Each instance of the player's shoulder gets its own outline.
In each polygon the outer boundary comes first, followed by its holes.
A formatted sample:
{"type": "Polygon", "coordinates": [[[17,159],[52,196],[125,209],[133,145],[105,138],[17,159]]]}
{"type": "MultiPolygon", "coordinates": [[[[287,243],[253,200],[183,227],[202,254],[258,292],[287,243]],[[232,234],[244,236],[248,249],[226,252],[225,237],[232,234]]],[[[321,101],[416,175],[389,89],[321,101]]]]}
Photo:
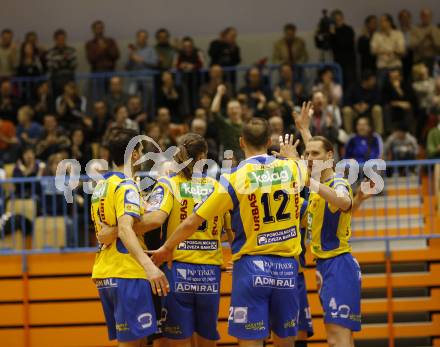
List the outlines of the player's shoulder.
{"type": "Polygon", "coordinates": [[[351,188],[351,186],[349,182],[344,176],[339,174],[335,174],[334,176],[330,178],[328,182],[329,186],[335,188],[338,186],[344,186],[349,189],[351,188]]]}

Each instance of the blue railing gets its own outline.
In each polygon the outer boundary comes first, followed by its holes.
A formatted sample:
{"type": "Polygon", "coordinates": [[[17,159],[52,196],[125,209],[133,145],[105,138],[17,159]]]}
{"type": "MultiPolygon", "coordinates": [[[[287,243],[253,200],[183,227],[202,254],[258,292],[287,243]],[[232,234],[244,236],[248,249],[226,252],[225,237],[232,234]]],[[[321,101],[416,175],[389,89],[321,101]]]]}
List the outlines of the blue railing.
{"type": "MultiPolygon", "coordinates": [[[[55,177],[34,177],[32,178],[11,178],[0,181],[0,254],[55,252],[63,251],[68,252],[96,249],[96,238],[90,218],[90,194],[86,193],[85,185],[91,180],[87,177],[82,177],[80,185],[72,190],[72,203],[67,203],[61,190],[56,189],[55,177]]],[[[354,214],[352,222],[353,240],[382,240],[428,238],[440,237],[440,212],[437,205],[439,201],[440,160],[423,160],[415,161],[388,162],[386,171],[380,173],[385,183],[383,192],[366,201],[359,211],[354,214]]],[[[357,184],[353,184],[355,192],[357,184]]]]}
{"type": "MultiPolygon", "coordinates": [[[[90,105],[95,101],[103,98],[107,92],[109,79],[116,76],[122,78],[124,82],[124,90],[129,94],[140,94],[143,99],[145,109],[154,113],[156,106],[155,101],[161,72],[154,70],[141,70],[137,71],[122,71],[102,73],[77,73],[74,78],[81,87],[83,94],[88,97],[90,105]]],[[[171,70],[177,85],[183,87],[185,105],[189,110],[198,106],[199,94],[200,87],[209,80],[209,70],[205,68],[195,72],[185,72],[175,69],[171,70]]],[[[302,83],[306,91],[310,91],[317,78],[319,70],[325,67],[329,67],[333,70],[336,82],[342,84],[342,71],[339,65],[334,63],[313,63],[309,64],[298,64],[293,67],[293,74],[294,80],[302,83]]],[[[23,100],[34,100],[37,85],[44,81],[50,81],[49,75],[37,77],[14,77],[12,81],[15,93],[23,100]]],[[[223,67],[224,79],[236,92],[245,84],[246,72],[253,66],[238,66],[236,67],[223,67]]],[[[279,80],[279,65],[265,65],[261,67],[263,83],[274,89],[279,80]]]]}

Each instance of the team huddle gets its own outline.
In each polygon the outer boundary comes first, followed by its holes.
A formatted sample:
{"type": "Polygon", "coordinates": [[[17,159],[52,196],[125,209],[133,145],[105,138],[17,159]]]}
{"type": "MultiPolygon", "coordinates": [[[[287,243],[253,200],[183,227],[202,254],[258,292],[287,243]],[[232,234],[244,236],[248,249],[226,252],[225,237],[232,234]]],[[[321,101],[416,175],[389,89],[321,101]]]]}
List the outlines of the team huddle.
{"type": "Polygon", "coordinates": [[[309,102],[303,105],[301,112],[293,117],[305,145],[304,160],[300,160],[296,149],[299,141],[293,142],[293,135],[280,138],[280,151],[267,154],[271,143],[269,126],[265,120],[256,117],[244,124],[240,141],[246,159],[216,180],[196,171],[194,163],[207,157],[207,143],[201,136],[194,134],[183,135],[176,158],[179,163],[190,162],[182,171],[161,177],[148,197],[144,200],[135,181],[123,173],[124,164],[134,166],[142,154],[142,143],[137,145],[128,162],[124,162],[125,149],[132,137],[129,131],[119,131],[109,143],[115,170],[108,172],[93,191],[91,212],[100,246],[95,262],[92,276],[98,289],[106,320],[110,339],[117,339],[120,346],[144,346],[147,337],[155,336],[154,342],[163,346],[213,347],[219,338],[217,328],[220,300],[220,281],[223,262],[222,242],[226,237],[232,245],[232,289],[228,320],[228,334],[237,338],[240,346],[263,346],[263,342],[271,336],[275,346],[307,346],[307,338],[314,334],[303,272],[305,265],[305,251],[307,242],[317,263],[317,281],[329,346],[354,346],[352,332],[361,330],[361,273],[359,265],[350,252],[351,215],[368,196],[360,192],[353,196],[351,185],[328,165],[316,171],[314,163],[333,160],[333,146],[325,137],[312,137],[309,130],[312,108],[309,102]],[[146,251],[144,234],[160,228],[160,248],[146,251]]]}

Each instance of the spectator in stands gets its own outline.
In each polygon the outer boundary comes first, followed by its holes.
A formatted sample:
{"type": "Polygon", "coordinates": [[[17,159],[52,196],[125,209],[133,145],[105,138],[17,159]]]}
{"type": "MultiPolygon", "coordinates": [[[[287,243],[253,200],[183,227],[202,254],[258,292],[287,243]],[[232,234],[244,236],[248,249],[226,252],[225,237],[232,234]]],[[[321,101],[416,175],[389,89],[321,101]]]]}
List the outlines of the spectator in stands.
{"type": "Polygon", "coordinates": [[[167,28],[162,28],[157,30],[155,35],[156,39],[156,43],[155,47],[156,53],[158,57],[158,66],[160,70],[167,70],[171,69],[173,65],[173,61],[176,50],[170,42],[170,34],[167,28]]]}
{"type": "MultiPolygon", "coordinates": [[[[147,124],[146,131],[146,135],[152,139],[159,146],[161,151],[165,151],[168,147],[172,145],[172,142],[168,135],[161,132],[160,125],[156,122],[152,122],[147,124]]],[[[151,142],[147,142],[145,146],[145,152],[147,153],[151,152],[152,153],[158,153],[159,149],[151,142]]],[[[154,163],[150,161],[151,163],[147,162],[148,169],[150,169],[154,163]]]]}
{"type": "Polygon", "coordinates": [[[35,146],[37,142],[41,137],[43,131],[43,127],[38,123],[33,121],[34,112],[30,106],[26,105],[21,107],[18,111],[18,116],[17,137],[20,142],[22,147],[31,146],[35,146]]]}
{"type": "Polygon", "coordinates": [[[93,158],[92,149],[89,141],[85,141],[85,134],[83,128],[77,128],[72,131],[70,139],[71,145],[69,149],[69,158],[78,160],[81,166],[81,170],[84,174],[87,163],[93,158]]]}
{"type": "Polygon", "coordinates": [[[19,140],[16,135],[16,129],[13,123],[6,119],[0,117],[0,162],[5,163],[12,163],[16,161],[18,157],[20,145],[19,144],[19,140]]]}
{"type": "Polygon", "coordinates": [[[128,117],[128,111],[126,105],[117,105],[114,110],[114,114],[113,121],[109,124],[103,139],[104,143],[108,144],[113,129],[126,129],[133,130],[139,133],[139,125],[128,117]]]}
{"type": "Polygon", "coordinates": [[[44,161],[48,159],[52,155],[62,150],[66,150],[70,145],[70,141],[63,128],[59,126],[57,120],[55,116],[50,114],[44,115],[43,125],[44,131],[36,146],[36,151],[37,157],[44,161]]]}
{"type": "Polygon", "coordinates": [[[413,30],[412,19],[411,13],[406,9],[404,9],[399,12],[398,17],[399,23],[399,27],[404,36],[405,48],[405,52],[402,58],[402,65],[403,75],[406,82],[411,76],[411,70],[413,63],[413,52],[410,43],[411,34],[413,30]]]}
{"type": "Polygon", "coordinates": [[[240,89],[240,93],[246,94],[248,98],[248,102],[250,107],[256,111],[261,112],[263,111],[267,101],[272,97],[272,93],[269,86],[263,81],[263,77],[261,72],[258,67],[253,67],[247,72],[246,79],[246,84],[240,89]]]}
{"type": "Polygon", "coordinates": [[[43,119],[44,115],[53,113],[55,111],[53,95],[49,86],[49,82],[43,81],[38,85],[36,93],[36,98],[33,104],[33,108],[35,112],[35,120],[39,123],[43,123],[43,119]]]}
{"type": "Polygon", "coordinates": [[[290,65],[299,64],[305,64],[308,60],[308,55],[305,42],[303,39],[296,36],[297,29],[294,23],[289,23],[284,26],[284,37],[280,39],[274,44],[273,51],[272,59],[274,64],[286,64],[290,65]]]}
{"type": "Polygon", "coordinates": [[[358,52],[360,56],[360,60],[361,74],[365,71],[376,71],[376,56],[372,54],[370,45],[372,37],[377,29],[377,17],[374,15],[370,15],[365,18],[364,23],[364,27],[362,35],[358,38],[357,45],[358,52]]]}
{"type": "Polygon", "coordinates": [[[184,108],[183,101],[183,92],[180,87],[175,85],[173,76],[170,72],[166,71],[162,73],[161,83],[161,87],[157,92],[157,108],[166,107],[170,111],[171,115],[171,119],[173,123],[182,123],[183,121],[184,108]]]}
{"type": "Polygon", "coordinates": [[[212,115],[211,112],[211,106],[213,98],[209,93],[201,93],[199,101],[199,104],[200,108],[204,109],[208,117],[208,119],[210,119],[212,115]]]}
{"type": "Polygon", "coordinates": [[[162,107],[158,109],[156,117],[157,123],[159,127],[161,133],[164,137],[166,139],[166,143],[176,144],[179,137],[188,132],[188,126],[185,124],[180,124],[172,123],[172,119],[169,108],[162,107]]]}
{"type": "Polygon", "coordinates": [[[287,89],[291,92],[293,92],[294,86],[294,74],[292,66],[286,63],[280,65],[279,71],[280,79],[277,85],[277,87],[278,87],[283,90],[287,89]]]}
{"type": "Polygon", "coordinates": [[[92,120],[93,124],[91,137],[93,140],[93,142],[101,142],[102,138],[104,135],[110,121],[111,117],[108,111],[107,105],[104,101],[100,100],[93,103],[93,111],[92,120]]]}
{"type": "MultiPolygon", "coordinates": [[[[42,176],[46,166],[45,163],[37,159],[36,160],[36,156],[35,151],[33,147],[25,147],[22,151],[21,157],[17,161],[15,166],[13,170],[13,177],[16,178],[38,177],[42,176]]],[[[16,196],[18,196],[22,199],[33,198],[37,198],[39,194],[39,185],[32,187],[33,183],[29,182],[30,183],[20,183],[16,185],[15,190],[16,196]]]]}
{"type": "Polygon", "coordinates": [[[109,92],[106,97],[105,100],[107,107],[107,109],[111,112],[113,112],[117,105],[127,104],[129,96],[125,93],[123,89],[123,85],[121,77],[115,76],[110,79],[110,83],[109,92]]]}
{"type": "Polygon", "coordinates": [[[440,114],[440,76],[438,76],[435,81],[435,84],[434,95],[432,99],[432,104],[431,111],[435,114],[440,114]]]}
{"type": "Polygon", "coordinates": [[[319,135],[324,136],[330,140],[333,144],[337,143],[339,135],[339,131],[341,124],[341,119],[340,112],[338,107],[334,105],[329,105],[326,96],[320,91],[315,91],[312,96],[312,100],[314,112],[311,124],[311,132],[313,136],[319,135]]]}
{"type": "Polygon", "coordinates": [[[148,117],[146,112],[144,109],[142,102],[141,97],[137,95],[133,95],[129,97],[127,104],[127,108],[129,116],[129,118],[133,120],[137,123],[138,123],[140,128],[143,129],[148,117]]]}
{"type": "Polygon", "coordinates": [[[159,63],[158,56],[155,49],[148,45],[148,32],[145,30],[139,30],[136,34],[136,44],[129,44],[129,59],[126,66],[127,70],[138,70],[153,69],[157,68],[159,63]]]}
{"type": "Polygon", "coordinates": [[[435,80],[429,75],[429,71],[426,65],[422,63],[413,65],[412,70],[412,81],[413,79],[412,88],[414,91],[418,104],[419,114],[420,117],[418,117],[420,123],[425,123],[429,112],[430,112],[435,92],[435,80]]]}
{"type": "Polygon", "coordinates": [[[215,95],[217,91],[218,86],[222,84],[226,86],[226,90],[225,101],[229,100],[232,96],[232,90],[233,92],[232,86],[229,82],[224,80],[224,76],[223,69],[220,65],[214,63],[209,69],[209,78],[208,82],[202,85],[200,89],[200,96],[206,93],[210,95],[212,100],[215,95]]]}
{"type": "Polygon", "coordinates": [[[74,80],[74,76],[77,65],[77,57],[75,48],[66,45],[66,39],[67,35],[64,29],[57,29],[54,34],[54,39],[55,43],[54,47],[49,50],[47,54],[47,63],[51,81],[53,94],[56,97],[63,93],[64,85],[68,82],[74,80]]]}
{"type": "Polygon", "coordinates": [[[431,129],[428,134],[427,141],[427,145],[426,149],[427,157],[433,159],[440,158],[440,112],[437,116],[438,120],[437,121],[437,126],[431,129]]]}
{"type": "Polygon", "coordinates": [[[19,105],[19,101],[17,97],[13,93],[13,89],[11,81],[9,79],[5,79],[1,81],[0,88],[0,118],[11,121],[15,124],[18,122],[16,118],[19,105]]]}
{"type": "MultiPolygon", "coordinates": [[[[35,48],[33,44],[29,42],[22,44],[21,49],[19,63],[17,68],[16,75],[22,77],[37,77],[42,75],[44,71],[41,62],[40,58],[39,53],[35,48]]],[[[34,85],[30,88],[34,89],[34,85]]]]}
{"type": "Polygon", "coordinates": [[[342,67],[344,88],[347,89],[356,79],[356,62],[355,39],[355,34],[353,28],[345,23],[344,13],[340,10],[334,10],[331,15],[332,18],[335,25],[330,27],[330,42],[334,60],[337,63],[342,67]]]}
{"type": "Polygon", "coordinates": [[[358,85],[354,85],[348,92],[345,99],[345,106],[343,109],[343,121],[344,127],[347,133],[351,134],[353,131],[354,120],[359,116],[367,116],[372,118],[374,127],[379,134],[383,134],[383,114],[381,105],[380,94],[377,86],[376,75],[372,72],[367,70],[362,73],[361,83],[358,85]]]}
{"type": "Polygon", "coordinates": [[[341,85],[334,81],[334,76],[333,71],[331,67],[325,67],[319,71],[319,79],[318,84],[313,87],[313,91],[317,90],[321,90],[324,94],[330,104],[340,105],[342,99],[343,93],[341,85]]]}
{"type": "Polygon", "coordinates": [[[240,104],[237,100],[230,100],[227,105],[227,119],[220,113],[221,109],[221,100],[226,93],[226,89],[224,85],[220,85],[212,103],[211,110],[214,117],[214,123],[218,130],[220,143],[223,147],[223,151],[228,150],[232,150],[235,158],[239,160],[243,159],[243,153],[240,147],[239,140],[242,129],[242,108],[240,104]]]}
{"type": "Polygon", "coordinates": [[[408,132],[408,128],[404,125],[400,125],[402,124],[396,126],[394,130],[385,142],[384,147],[384,160],[415,160],[418,152],[418,144],[416,138],[408,132]]]}
{"type": "MultiPolygon", "coordinates": [[[[304,101],[308,100],[307,96],[304,89],[304,85],[298,81],[295,81],[294,76],[294,72],[291,66],[287,64],[282,64],[280,67],[280,80],[278,83],[273,95],[275,99],[281,98],[288,102],[290,101],[296,104],[300,105],[304,101]]],[[[277,102],[282,103],[281,100],[277,102]]]]}
{"type": "Polygon", "coordinates": [[[87,101],[85,97],[80,95],[79,94],[78,88],[75,82],[71,81],[65,84],[63,94],[59,96],[56,100],[56,110],[59,117],[59,124],[66,129],[70,128],[74,125],[82,124],[84,121],[87,104],[87,101]]]}
{"type": "Polygon", "coordinates": [[[411,32],[410,41],[410,45],[414,52],[414,62],[418,63],[422,62],[426,64],[430,71],[432,71],[434,64],[434,60],[440,49],[440,29],[435,26],[432,22],[432,10],[425,8],[420,11],[420,25],[415,27],[411,32]]]}
{"type": "Polygon", "coordinates": [[[370,117],[361,116],[356,120],[355,129],[355,133],[348,141],[345,147],[345,159],[355,159],[360,165],[371,159],[378,159],[382,157],[383,151],[383,145],[381,137],[373,130],[370,117]]]}
{"type": "Polygon", "coordinates": [[[26,33],[25,38],[22,44],[21,51],[23,51],[23,46],[29,43],[31,44],[35,53],[39,58],[40,63],[42,67],[43,72],[47,72],[47,61],[46,57],[47,53],[47,49],[42,45],[39,42],[37,33],[33,31],[26,33]]]}
{"type": "Polygon", "coordinates": [[[413,107],[416,103],[412,89],[404,81],[400,69],[394,69],[388,72],[388,80],[382,92],[383,99],[383,103],[386,109],[385,111],[384,124],[385,129],[392,129],[396,123],[401,123],[407,126],[414,135],[416,130],[413,113],[413,107]]]}
{"type": "Polygon", "coordinates": [[[18,58],[17,45],[13,41],[13,34],[12,30],[8,29],[4,29],[1,33],[0,48],[0,77],[11,77],[15,72],[18,62],[18,58]]]}
{"type": "Polygon", "coordinates": [[[278,115],[274,115],[269,118],[268,121],[271,133],[272,142],[275,143],[279,142],[279,136],[283,136],[285,133],[284,123],[282,117],[278,115]]]}
{"type": "Polygon", "coordinates": [[[380,19],[380,30],[375,32],[371,41],[371,51],[377,58],[378,78],[378,82],[380,89],[384,84],[388,73],[391,69],[402,68],[402,63],[401,58],[405,52],[404,36],[401,31],[397,30],[394,24],[393,19],[390,14],[383,14],[380,19]]]}
{"type": "Polygon", "coordinates": [[[208,146],[208,156],[207,154],[208,159],[211,159],[217,161],[219,156],[217,143],[216,142],[213,138],[209,137],[208,132],[207,134],[208,126],[206,120],[199,118],[195,118],[191,123],[191,127],[190,131],[193,133],[199,134],[200,136],[204,137],[207,142],[208,146]]]}
{"type": "Polygon", "coordinates": [[[87,58],[91,68],[91,72],[101,72],[114,71],[115,69],[116,63],[120,56],[118,47],[114,39],[104,36],[105,25],[103,21],[99,20],[93,22],[91,27],[93,32],[94,37],[86,43],[86,50],[87,58]]]}

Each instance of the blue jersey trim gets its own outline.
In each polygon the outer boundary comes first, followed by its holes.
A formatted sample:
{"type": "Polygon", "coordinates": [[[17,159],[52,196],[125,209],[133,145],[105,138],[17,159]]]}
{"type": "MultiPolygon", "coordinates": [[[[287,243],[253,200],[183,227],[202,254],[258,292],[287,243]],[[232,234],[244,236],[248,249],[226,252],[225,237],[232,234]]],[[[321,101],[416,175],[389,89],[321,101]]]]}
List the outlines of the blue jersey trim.
{"type": "Polygon", "coordinates": [[[219,182],[229,194],[231,199],[233,203],[233,210],[235,210],[239,208],[239,202],[235,191],[231,183],[223,176],[221,176],[219,182]]]}
{"type": "Polygon", "coordinates": [[[235,233],[235,235],[231,248],[232,254],[234,254],[238,253],[246,242],[247,240],[246,233],[245,233],[243,224],[239,208],[232,210],[231,213],[231,226],[235,233]]]}
{"type": "Polygon", "coordinates": [[[107,179],[112,176],[115,175],[120,178],[123,179],[127,178],[124,173],[112,171],[110,171],[106,173],[103,176],[104,179],[107,179]]]}

